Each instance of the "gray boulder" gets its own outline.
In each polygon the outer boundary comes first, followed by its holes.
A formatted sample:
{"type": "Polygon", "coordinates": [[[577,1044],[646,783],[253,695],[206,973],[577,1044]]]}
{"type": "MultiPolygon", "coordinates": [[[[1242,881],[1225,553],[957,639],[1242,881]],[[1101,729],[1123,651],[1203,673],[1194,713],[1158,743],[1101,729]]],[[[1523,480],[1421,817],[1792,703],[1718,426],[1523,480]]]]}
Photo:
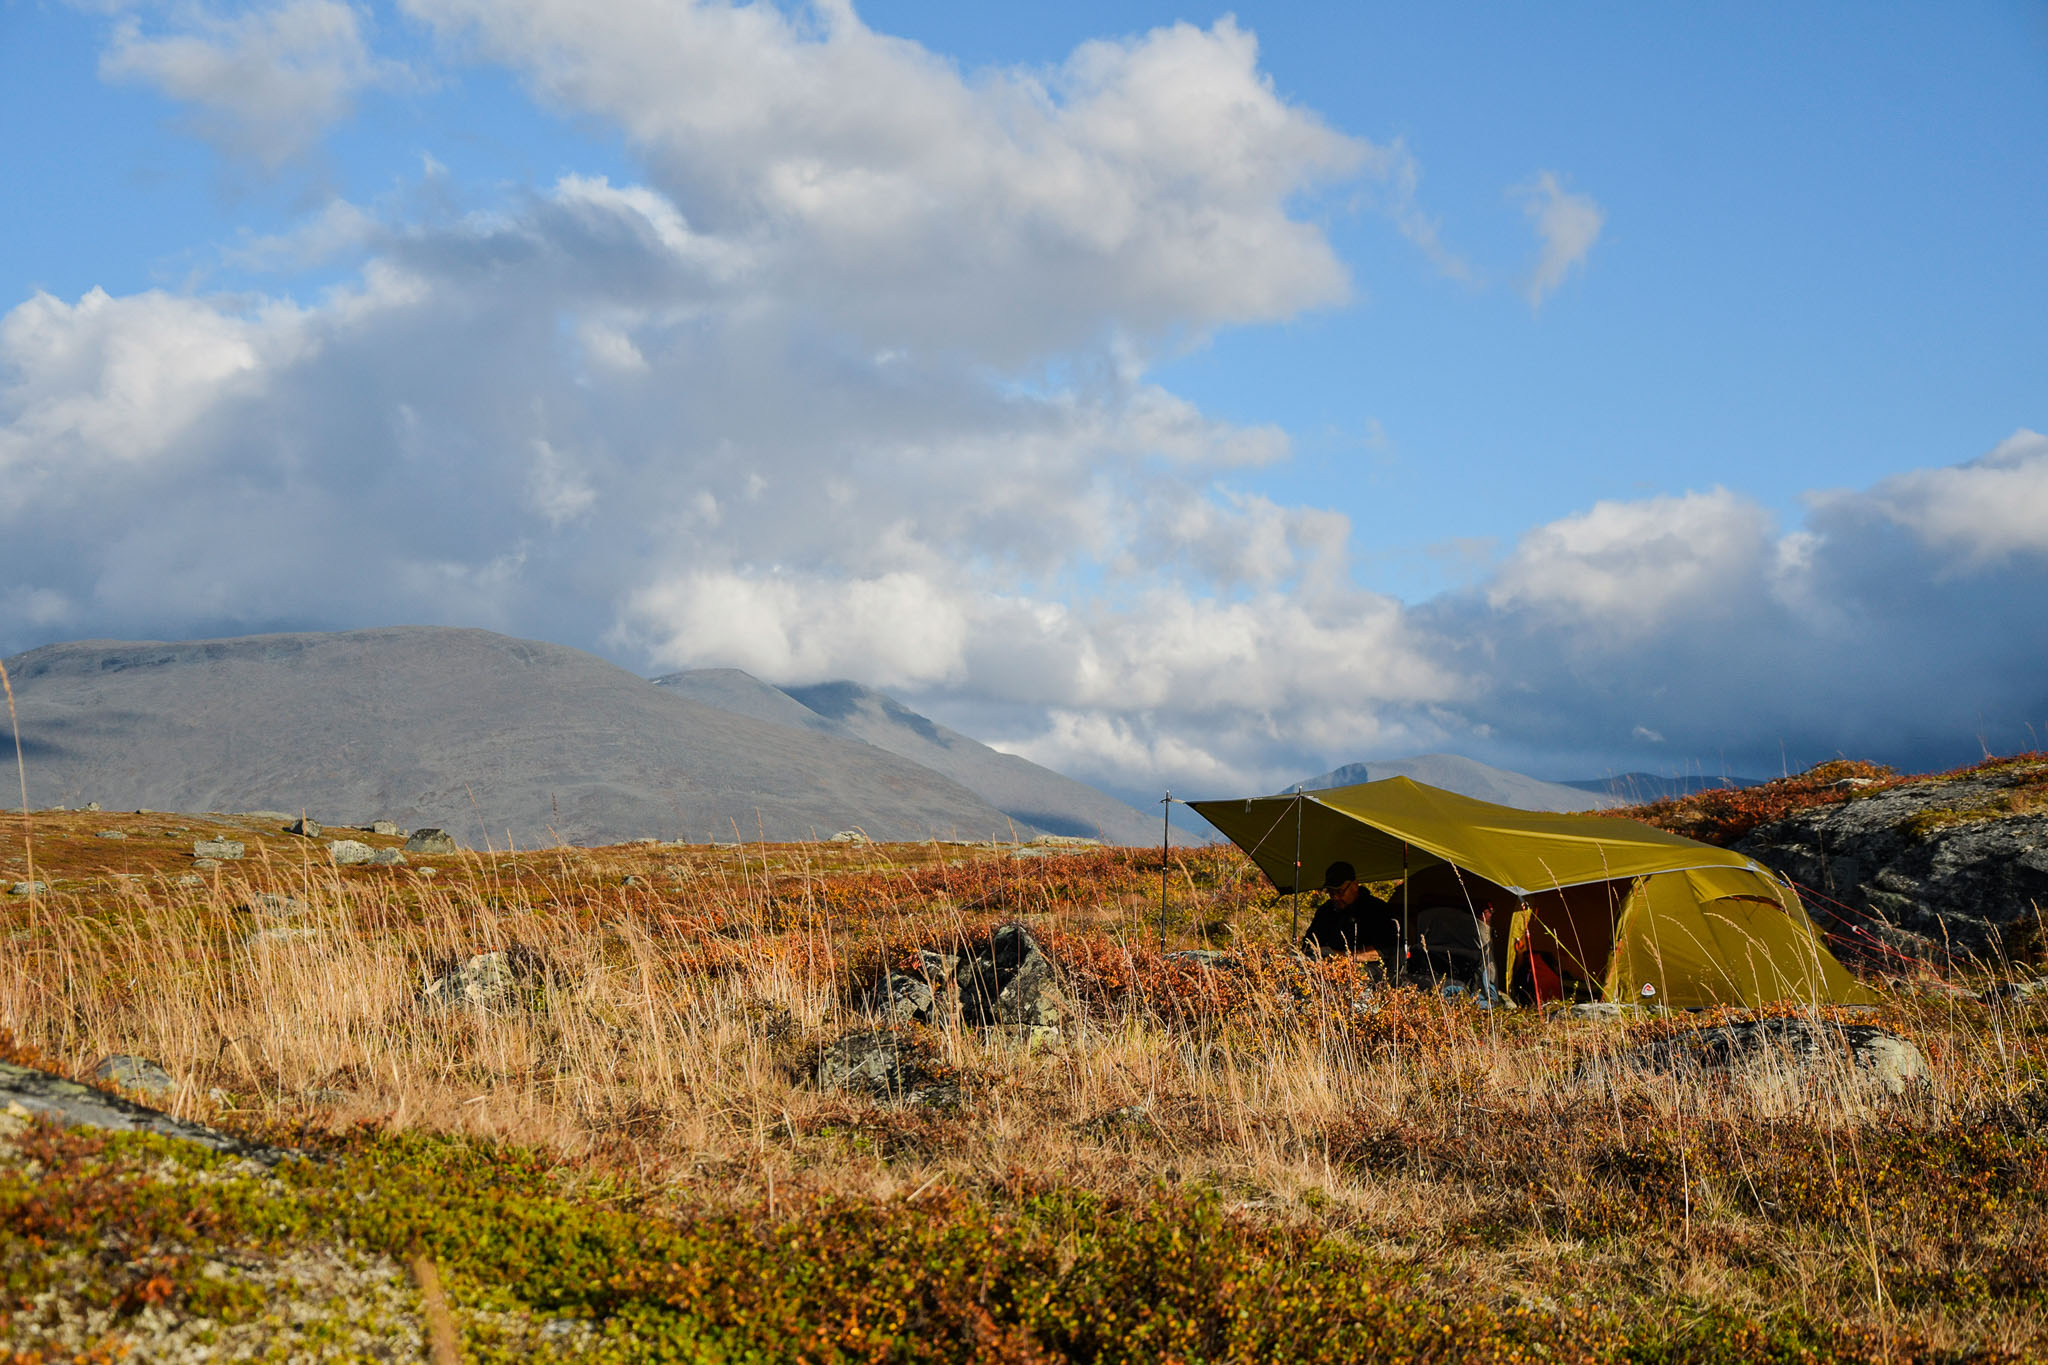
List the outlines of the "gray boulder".
{"type": "Polygon", "coordinates": [[[355,840],[330,840],[327,845],[330,858],[335,865],[345,866],[369,864],[377,852],[371,846],[355,840]]]}
{"type": "Polygon", "coordinates": [[[408,839],[404,849],[408,853],[434,855],[451,855],[459,851],[456,841],[442,829],[429,827],[416,830],[408,839]]]}
{"type": "Polygon", "coordinates": [[[240,841],[222,838],[195,840],[193,855],[195,859],[220,861],[241,859],[245,852],[245,845],[240,841]]]}
{"type": "Polygon", "coordinates": [[[129,837],[126,832],[119,830],[102,830],[96,832],[96,837],[111,840],[125,840],[129,837]]]}
{"type": "Polygon", "coordinates": [[[126,1054],[115,1054],[102,1060],[91,1072],[94,1079],[152,1096],[165,1096],[175,1093],[178,1082],[162,1067],[150,1059],[126,1054]]]}
{"type": "Polygon", "coordinates": [[[969,955],[960,970],[959,983],[963,1022],[973,1026],[1015,1028],[1034,1031],[1057,1030],[1073,1018],[1073,1008],[1060,989],[1055,964],[1024,926],[1010,923],[994,930],[987,942],[969,955]]]}
{"type": "Polygon", "coordinates": [[[194,1142],[206,1147],[272,1165],[293,1153],[248,1142],[205,1126],[177,1119],[141,1104],[29,1067],[0,1062],[0,1114],[44,1117],[64,1126],[84,1126],[113,1131],[144,1131],[194,1142]]]}
{"type": "Polygon", "coordinates": [[[460,1006],[486,1011],[505,1010],[521,1003],[527,988],[539,975],[538,964],[530,950],[499,950],[470,956],[452,970],[428,982],[419,996],[424,1007],[445,1009],[460,1006]]]}
{"type": "Polygon", "coordinates": [[[297,897],[278,893],[261,892],[256,894],[237,908],[245,913],[260,917],[273,918],[290,918],[305,914],[310,908],[307,902],[297,897]]]}
{"type": "Polygon", "coordinates": [[[936,1000],[933,986],[919,977],[891,971],[884,976],[871,995],[870,1008],[877,1017],[892,1024],[933,1023],[936,1000]]]}
{"type": "Polygon", "coordinates": [[[16,881],[11,884],[9,894],[13,896],[26,896],[47,894],[49,890],[48,884],[40,880],[32,881],[16,881]]]}
{"type": "Polygon", "coordinates": [[[322,833],[322,826],[308,818],[302,816],[285,827],[285,832],[306,837],[319,837],[322,833]]]}
{"type": "Polygon", "coordinates": [[[1733,1023],[1689,1031],[1655,1042],[1638,1051],[1634,1060],[1652,1070],[1728,1073],[1782,1067],[1804,1074],[1849,1063],[1854,1077],[1894,1096],[1927,1084],[1930,1074],[1924,1056],[1912,1041],[1870,1025],[1839,1024],[1791,1017],[1783,1017],[1733,1023]]]}
{"type": "Polygon", "coordinates": [[[1998,959],[2022,946],[2015,939],[2038,935],[2035,907],[2048,907],[2048,809],[2032,808],[2048,764],[2017,764],[1987,773],[1850,793],[1846,801],[1808,809],[1751,832],[1732,846],[1821,894],[1805,897],[1809,910],[1846,954],[1896,963],[1898,954],[1947,966],[1954,958],[1998,959]]]}
{"type": "Polygon", "coordinates": [[[364,827],[365,831],[374,835],[387,836],[398,836],[403,834],[404,830],[396,823],[386,820],[374,820],[364,827]]]}
{"type": "Polygon", "coordinates": [[[401,866],[408,862],[402,850],[387,848],[374,848],[366,861],[369,866],[401,866]]]}
{"type": "Polygon", "coordinates": [[[813,1077],[821,1089],[850,1091],[895,1104],[917,1107],[958,1103],[960,1096],[958,1086],[938,1075],[928,1053],[906,1037],[888,1030],[868,1030],[848,1034],[819,1048],[813,1067],[813,1077]]]}

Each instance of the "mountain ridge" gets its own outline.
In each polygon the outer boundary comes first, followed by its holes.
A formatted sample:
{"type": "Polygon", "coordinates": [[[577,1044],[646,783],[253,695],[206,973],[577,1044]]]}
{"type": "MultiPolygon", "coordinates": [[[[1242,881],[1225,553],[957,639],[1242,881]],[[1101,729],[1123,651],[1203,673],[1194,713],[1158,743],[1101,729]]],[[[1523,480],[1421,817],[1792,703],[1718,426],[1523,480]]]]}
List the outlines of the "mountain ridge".
{"type": "Polygon", "coordinates": [[[80,803],[171,810],[283,808],[340,824],[385,817],[528,846],[644,837],[809,839],[858,826],[877,839],[1012,838],[1015,821],[955,781],[872,745],[719,710],[666,690],[585,651],[472,629],[402,626],[347,632],[281,634],[179,642],[94,640],[47,645],[9,659],[32,804],[80,803]]]}

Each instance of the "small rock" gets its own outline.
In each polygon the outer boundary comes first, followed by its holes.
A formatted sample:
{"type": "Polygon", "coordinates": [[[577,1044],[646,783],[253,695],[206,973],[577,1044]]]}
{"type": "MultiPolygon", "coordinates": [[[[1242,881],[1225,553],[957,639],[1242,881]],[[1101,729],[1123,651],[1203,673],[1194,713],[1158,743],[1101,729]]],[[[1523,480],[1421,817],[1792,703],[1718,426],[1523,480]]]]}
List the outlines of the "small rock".
{"type": "Polygon", "coordinates": [[[284,827],[285,832],[305,837],[319,837],[322,833],[322,827],[316,822],[302,816],[284,827]]]}
{"type": "Polygon", "coordinates": [[[1167,961],[1189,963],[1203,968],[1233,970],[1243,965],[1235,955],[1224,951],[1204,949],[1191,949],[1171,952],[1165,955],[1167,961]]]}
{"type": "MultiPolygon", "coordinates": [[[[255,915],[278,918],[296,917],[307,912],[309,908],[307,902],[289,895],[265,892],[254,895],[250,900],[237,907],[241,911],[255,915]]],[[[193,878],[195,883],[201,879],[193,878]]]]}
{"type": "Polygon", "coordinates": [[[858,829],[850,829],[837,832],[830,837],[830,842],[852,844],[866,844],[872,842],[865,832],[858,829]]]}
{"type": "Polygon", "coordinates": [[[81,811],[92,812],[97,812],[103,809],[101,805],[98,801],[90,801],[79,808],[81,811]]]}
{"type": "Polygon", "coordinates": [[[405,851],[409,853],[436,855],[447,855],[457,853],[459,849],[453,837],[440,828],[422,828],[414,832],[406,842],[405,851]]]}
{"type": "Polygon", "coordinates": [[[327,1087],[313,1087],[302,1092],[300,1098],[307,1106],[319,1108],[335,1108],[348,1102],[351,1097],[348,1091],[327,1087]]]}
{"type": "Polygon", "coordinates": [[[472,956],[461,963],[456,969],[429,982],[421,992],[421,1002],[426,1006],[446,1008],[461,1005],[484,1010],[503,1008],[515,1003],[518,997],[521,973],[512,953],[499,950],[472,956]]]}
{"type": "Polygon", "coordinates": [[[1628,1010],[1622,1004],[1615,1002],[1586,1002],[1572,1005],[1565,1011],[1568,1017],[1576,1019],[1601,1020],[1620,1020],[1628,1010]]]}
{"type": "Polygon", "coordinates": [[[890,971],[882,979],[871,994],[870,1009],[882,1020],[893,1024],[928,1023],[932,1020],[936,997],[931,984],[917,977],[890,971]]]}
{"type": "Polygon", "coordinates": [[[242,859],[246,846],[240,841],[222,838],[200,840],[195,842],[193,856],[197,859],[209,859],[217,861],[242,859]]]}
{"type": "Polygon", "coordinates": [[[177,1082],[164,1068],[149,1059],[126,1054],[116,1054],[103,1059],[92,1071],[93,1078],[133,1091],[154,1096],[168,1095],[177,1089],[177,1082]]]}
{"type": "Polygon", "coordinates": [[[646,884],[638,875],[628,874],[621,879],[621,886],[629,888],[639,887],[646,884]]]}
{"type": "Polygon", "coordinates": [[[958,972],[961,961],[960,955],[943,953],[928,949],[919,949],[919,965],[927,980],[935,985],[953,982],[958,972]]]}
{"type": "Polygon", "coordinates": [[[406,864],[407,859],[401,850],[386,847],[374,849],[367,860],[368,864],[374,866],[398,866],[406,864]]]}
{"type": "Polygon", "coordinates": [[[216,870],[220,865],[218,860],[208,857],[200,857],[193,860],[192,867],[199,870],[216,870]]]}
{"type": "Polygon", "coordinates": [[[1041,834],[1030,841],[1032,845],[1049,848],[1094,848],[1103,846],[1102,840],[1090,837],[1049,834],[1041,834]]]}
{"type": "Polygon", "coordinates": [[[243,946],[251,949],[286,943],[310,941],[318,937],[318,931],[311,926],[299,925],[279,925],[258,930],[244,937],[243,946]]]}
{"type": "Polygon", "coordinates": [[[999,927],[960,970],[960,987],[964,1021],[970,1025],[1057,1029],[1073,1011],[1058,987],[1054,963],[1022,925],[1012,924],[999,927]]]}
{"type": "Polygon", "coordinates": [[[374,856],[375,850],[370,846],[357,840],[328,840],[327,848],[332,862],[338,866],[346,866],[368,864],[374,856]]]}
{"type": "Polygon", "coordinates": [[[438,870],[430,866],[417,869],[416,874],[420,879],[432,879],[438,876],[438,870]]]}
{"type": "Polygon", "coordinates": [[[179,887],[196,887],[205,885],[205,878],[192,874],[186,874],[176,877],[174,884],[179,887]]]}
{"type": "Polygon", "coordinates": [[[928,1055],[912,1041],[885,1029],[851,1033],[820,1047],[813,1072],[820,1089],[849,1090],[907,1106],[922,1106],[957,1103],[960,1097],[957,1086],[936,1076],[928,1055]]]}
{"type": "Polygon", "coordinates": [[[2012,1005],[2038,1000],[2048,1000],[2048,977],[2026,981],[2009,981],[1996,983],[1985,991],[1980,998],[1985,1004],[2000,1003],[2012,1005]]]}
{"type": "Polygon", "coordinates": [[[113,840],[126,840],[129,836],[122,830],[102,830],[97,832],[96,837],[113,840]]]}
{"type": "Polygon", "coordinates": [[[1082,1131],[1098,1138],[1103,1138],[1118,1134],[1140,1134],[1153,1131],[1157,1125],[1144,1105],[1130,1104],[1111,1109],[1082,1124],[1082,1131]]]}
{"type": "Polygon", "coordinates": [[[400,826],[393,822],[386,820],[374,820],[364,827],[365,831],[374,835],[391,837],[403,835],[404,831],[400,826]]]}
{"type": "Polygon", "coordinates": [[[49,889],[48,884],[40,880],[34,881],[18,881],[11,884],[10,895],[17,896],[27,896],[47,894],[49,889]]]}

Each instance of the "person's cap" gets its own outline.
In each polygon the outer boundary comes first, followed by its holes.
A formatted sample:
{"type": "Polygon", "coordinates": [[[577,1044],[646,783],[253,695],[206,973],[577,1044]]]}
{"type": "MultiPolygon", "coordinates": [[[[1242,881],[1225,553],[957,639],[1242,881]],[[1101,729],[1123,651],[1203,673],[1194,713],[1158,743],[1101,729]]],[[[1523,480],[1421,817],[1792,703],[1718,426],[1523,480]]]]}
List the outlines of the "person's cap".
{"type": "Polygon", "coordinates": [[[1334,890],[1347,882],[1356,880],[1356,873],[1352,864],[1342,860],[1331,863],[1326,870],[1323,887],[1324,890],[1334,890]]]}

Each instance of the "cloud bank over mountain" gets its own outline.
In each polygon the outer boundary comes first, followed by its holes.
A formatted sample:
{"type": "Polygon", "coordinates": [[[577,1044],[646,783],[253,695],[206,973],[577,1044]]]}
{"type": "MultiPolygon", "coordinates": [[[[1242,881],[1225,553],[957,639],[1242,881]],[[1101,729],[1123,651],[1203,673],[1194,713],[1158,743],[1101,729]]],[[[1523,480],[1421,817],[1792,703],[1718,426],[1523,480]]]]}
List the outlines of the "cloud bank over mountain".
{"type": "MultiPolygon", "coordinates": [[[[238,245],[244,254],[318,264],[318,290],[33,294],[0,319],[0,653],[85,635],[151,638],[416,622],[482,627],[597,649],[643,672],[730,665],[783,684],[854,677],[1051,768],[1115,784],[1249,790],[1367,755],[1451,748],[1547,770],[1658,766],[1662,754],[1797,752],[1939,753],[1986,727],[2005,745],[2048,718],[2048,438],[2021,430],[1989,452],[1928,451],[1928,468],[1859,489],[1817,491],[1796,526],[1732,488],[1604,502],[1526,532],[1473,587],[1411,605],[1359,585],[1345,515],[1252,489],[1255,475],[1291,458],[1288,433],[1207,414],[1153,379],[1158,362],[1217,329],[1287,320],[1352,298],[1351,276],[1317,217],[1329,196],[1370,188],[1414,223],[1412,156],[1344,133],[1274,91],[1251,34],[1228,20],[1083,45],[1058,67],[967,72],[828,3],[808,12],[625,0],[602,11],[555,1],[409,0],[451,59],[503,65],[554,108],[616,125],[645,167],[638,183],[576,173],[475,204],[435,166],[379,203],[326,205],[294,240],[238,245]]],[[[205,29],[205,51],[124,26],[108,55],[111,73],[181,90],[182,71],[274,42],[330,74],[250,155],[284,157],[388,67],[330,7],[298,4],[285,20],[205,29]]],[[[1529,201],[1544,249],[1528,297],[1568,288],[1601,230],[1601,209],[1546,172],[1529,201]]],[[[265,119],[258,88],[218,113],[229,141],[265,119]]]]}

